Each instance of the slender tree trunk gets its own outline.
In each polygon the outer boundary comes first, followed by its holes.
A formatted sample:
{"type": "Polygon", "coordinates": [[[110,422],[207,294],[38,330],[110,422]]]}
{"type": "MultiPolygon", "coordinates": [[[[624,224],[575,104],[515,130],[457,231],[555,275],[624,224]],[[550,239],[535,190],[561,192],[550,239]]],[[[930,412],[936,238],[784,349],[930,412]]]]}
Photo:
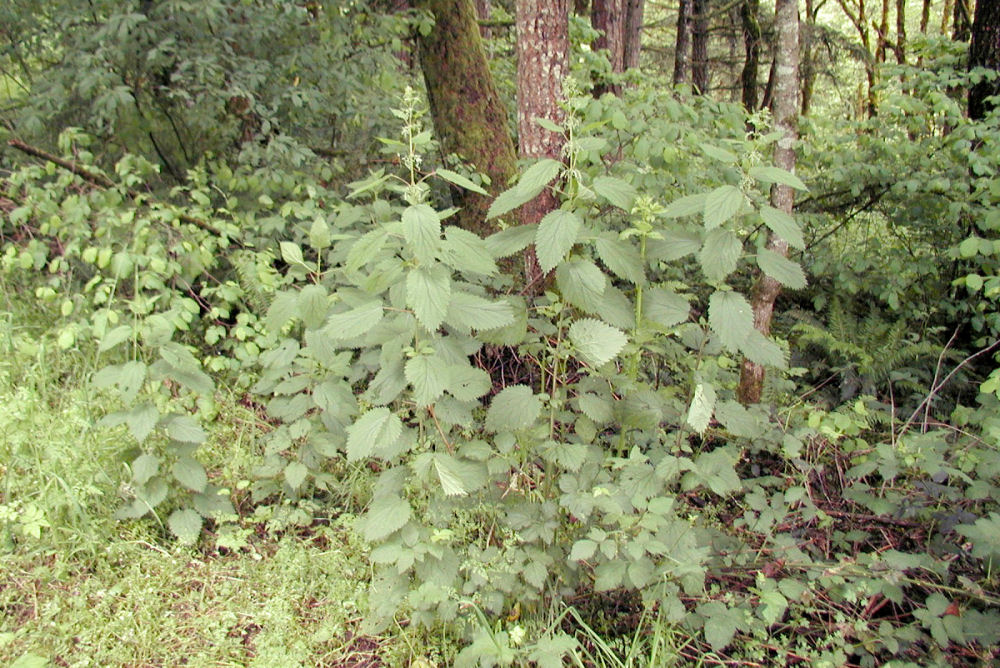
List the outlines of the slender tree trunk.
{"type": "Polygon", "coordinates": [[[675,57],[673,77],[674,86],[689,82],[690,64],[690,46],[692,26],[691,16],[692,6],[692,0],[679,0],[675,47],[675,57]]]}
{"type": "Polygon", "coordinates": [[[882,65],[886,60],[886,52],[889,41],[889,37],[888,33],[889,29],[890,0],[882,0],[880,21],[876,29],[877,35],[875,57],[875,62],[882,65]]]}
{"type": "Polygon", "coordinates": [[[930,18],[931,0],[923,0],[922,7],[920,25],[920,31],[922,35],[926,35],[929,25],[930,18]]]}
{"type": "Polygon", "coordinates": [[[895,52],[897,63],[901,65],[906,63],[906,39],[907,41],[905,14],[906,0],[896,0],[896,33],[895,52]]]}
{"type": "Polygon", "coordinates": [[[757,110],[759,96],[758,85],[760,54],[760,43],[762,35],[759,20],[759,0],[745,0],[742,6],[741,13],[745,50],[745,61],[741,76],[742,100],[744,106],[750,113],[757,110]]]}
{"type": "Polygon", "coordinates": [[[802,43],[801,52],[801,115],[808,115],[811,106],[816,77],[815,52],[816,23],[818,11],[815,0],[805,0],[806,14],[806,20],[800,38],[802,43]]]}
{"type": "MultiPolygon", "coordinates": [[[[564,119],[564,112],[559,103],[564,99],[563,80],[568,73],[568,22],[569,0],[516,0],[517,56],[517,73],[519,153],[522,158],[560,158],[565,139],[561,134],[547,130],[536,123],[534,118],[543,118],[560,124],[564,119]]],[[[557,208],[559,204],[556,194],[549,188],[521,208],[521,223],[526,224],[537,223],[549,212],[557,208]]],[[[532,248],[525,255],[525,270],[526,288],[528,292],[536,291],[545,281],[532,248]]]]}
{"type": "Polygon", "coordinates": [[[708,10],[708,0],[693,0],[692,10],[693,14],[692,55],[692,83],[698,94],[705,94],[709,91],[710,79],[708,53],[709,33],[708,10]]]}
{"type": "MultiPolygon", "coordinates": [[[[611,66],[612,73],[620,73],[624,71],[624,52],[626,9],[626,0],[593,0],[591,19],[592,27],[601,33],[592,46],[597,51],[606,50],[611,66]]],[[[609,92],[616,95],[620,94],[621,89],[619,85],[600,80],[594,89],[594,96],[599,97],[603,94],[609,92]]]]}
{"type": "MultiPolygon", "coordinates": [[[[970,8],[969,0],[955,0],[953,22],[953,39],[956,41],[969,41],[971,37],[972,19],[972,12],[970,8]]],[[[983,1],[990,3],[995,0],[980,0],[980,5],[983,1]]]]}
{"type": "MultiPolygon", "coordinates": [[[[996,70],[1000,75],[1000,4],[994,0],[978,0],[971,35],[969,68],[982,67],[996,70]]],[[[990,81],[982,80],[970,89],[968,99],[969,118],[976,120],[984,118],[995,106],[986,99],[1000,94],[1000,81],[990,81]]]]}
{"type": "MultiPolygon", "coordinates": [[[[489,70],[471,0],[417,0],[415,7],[429,10],[434,14],[436,23],[430,35],[419,37],[420,58],[436,133],[445,154],[455,153],[473,167],[489,176],[491,184],[488,189],[494,196],[505,189],[516,172],[516,155],[508,127],[508,117],[489,70]]],[[[484,218],[493,197],[484,197],[466,190],[456,189],[452,192],[461,210],[456,217],[459,226],[482,235],[496,231],[484,218]]]]}
{"type": "Polygon", "coordinates": [[[627,0],[627,16],[624,41],[624,69],[636,69],[640,66],[641,38],[644,15],[645,0],[627,0]]]}
{"type": "Polygon", "coordinates": [[[948,34],[950,23],[954,13],[954,4],[955,0],[944,0],[942,11],[941,25],[941,34],[944,35],[948,34]]]}
{"type": "MultiPolygon", "coordinates": [[[[773,111],[777,129],[784,135],[775,146],[774,159],[775,165],[790,172],[794,172],[796,163],[795,148],[797,137],[799,42],[798,0],[776,0],[776,58],[777,62],[773,111]]],[[[771,277],[761,274],[754,289],[752,300],[755,328],[765,336],[769,334],[775,302],[781,290],[781,285],[771,277]]],[[[745,359],[742,364],[738,393],[740,401],[746,404],[759,402],[762,395],[765,373],[765,368],[745,359]]],[[[794,190],[787,186],[775,184],[771,192],[771,200],[774,207],[790,214],[794,207],[794,190]]],[[[780,255],[787,256],[788,243],[772,233],[767,247],[780,255]]]]}
{"type": "Polygon", "coordinates": [[[587,16],[590,11],[590,0],[574,0],[574,13],[579,16],[587,16]]]}
{"type": "MultiPolygon", "coordinates": [[[[478,20],[483,21],[487,21],[491,18],[492,12],[492,0],[475,0],[476,15],[478,20]]],[[[492,29],[484,25],[480,25],[480,34],[482,38],[487,39],[492,37],[492,29]]]]}

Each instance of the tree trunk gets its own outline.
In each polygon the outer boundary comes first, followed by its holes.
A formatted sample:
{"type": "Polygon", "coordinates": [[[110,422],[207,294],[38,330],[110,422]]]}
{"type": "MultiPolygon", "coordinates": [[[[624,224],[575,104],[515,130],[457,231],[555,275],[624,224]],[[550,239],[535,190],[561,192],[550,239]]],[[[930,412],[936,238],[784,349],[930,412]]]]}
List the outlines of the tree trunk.
{"type": "MultiPolygon", "coordinates": [[[[984,67],[1000,72],[1000,4],[994,0],[978,0],[971,37],[969,68],[984,67]]],[[[992,96],[1000,95],[1000,81],[996,80],[990,81],[982,80],[970,89],[968,99],[969,118],[979,120],[985,117],[995,106],[986,99],[992,96]]]]}
{"type": "MultiPolygon", "coordinates": [[[[500,98],[489,70],[471,0],[417,0],[415,7],[431,10],[437,22],[429,35],[420,37],[420,58],[436,134],[445,154],[455,153],[470,165],[490,178],[491,184],[487,189],[494,195],[504,190],[516,173],[516,156],[512,139],[509,133],[506,110],[500,98]]],[[[484,220],[493,197],[486,197],[461,189],[454,189],[453,194],[461,210],[456,217],[458,226],[484,236],[496,230],[484,220]]]]}
{"type": "MultiPolygon", "coordinates": [[[[972,13],[970,9],[969,0],[955,0],[954,6],[953,27],[953,39],[956,41],[969,41],[971,37],[972,21],[972,13]]],[[[990,0],[980,0],[979,4],[985,2],[990,3],[990,0]]]]}
{"type": "Polygon", "coordinates": [[[708,11],[708,0],[693,0],[692,10],[693,14],[692,55],[692,84],[698,94],[705,94],[709,91],[710,79],[708,53],[709,32],[708,11]]]}
{"type": "Polygon", "coordinates": [[[675,47],[675,57],[673,77],[674,86],[689,82],[690,60],[690,42],[692,26],[691,16],[692,0],[679,0],[675,47]]]}
{"type": "Polygon", "coordinates": [[[881,15],[881,19],[877,27],[877,36],[875,56],[876,63],[881,64],[886,62],[886,52],[889,39],[888,32],[889,28],[890,0],[882,0],[881,15]]]}
{"type": "Polygon", "coordinates": [[[579,16],[587,16],[590,11],[590,0],[574,0],[574,13],[579,16]]]}
{"type": "Polygon", "coordinates": [[[800,37],[802,45],[801,50],[801,115],[806,116],[810,111],[816,76],[815,55],[814,51],[815,47],[816,25],[818,10],[814,0],[805,0],[806,18],[804,28],[800,37]]]}
{"type": "Polygon", "coordinates": [[[627,0],[627,15],[624,39],[624,66],[625,70],[638,68],[640,64],[641,42],[645,0],[627,0]]]}
{"type": "Polygon", "coordinates": [[[751,112],[756,111],[758,106],[758,83],[760,55],[760,43],[762,35],[758,17],[759,13],[759,0],[745,0],[742,6],[741,13],[745,50],[745,61],[741,76],[742,100],[744,107],[751,112]]]}
{"type": "Polygon", "coordinates": [[[930,18],[931,0],[923,0],[922,7],[920,25],[920,32],[922,35],[926,35],[929,25],[930,18]]]}
{"type": "MultiPolygon", "coordinates": [[[[475,6],[477,19],[480,21],[487,21],[491,18],[492,12],[492,0],[475,0],[475,6]]],[[[484,25],[480,25],[480,34],[482,38],[487,39],[492,37],[492,29],[484,25]]]]}
{"type": "Polygon", "coordinates": [[[941,34],[944,35],[948,34],[949,27],[951,19],[954,13],[954,0],[944,0],[944,3],[942,11],[941,28],[941,34]]]}
{"type": "MultiPolygon", "coordinates": [[[[606,50],[611,66],[611,71],[616,74],[624,71],[624,52],[626,9],[626,0],[593,0],[591,22],[594,29],[601,33],[592,45],[595,51],[606,50]]],[[[594,96],[599,97],[603,94],[609,92],[616,95],[620,95],[621,87],[617,84],[599,81],[594,90],[594,96]]]]}
{"type": "Polygon", "coordinates": [[[896,34],[895,53],[898,65],[906,64],[906,36],[905,13],[906,0],[896,0],[896,34]]]}
{"type": "MultiPolygon", "coordinates": [[[[534,118],[545,118],[560,125],[564,119],[564,112],[559,103],[564,99],[563,80],[569,71],[568,56],[569,45],[568,32],[569,0],[516,0],[518,129],[520,157],[529,159],[546,157],[560,159],[565,139],[561,134],[547,130],[536,123],[534,118]]],[[[549,212],[557,208],[560,202],[552,189],[547,189],[521,208],[520,214],[523,225],[537,223],[549,212]]],[[[525,255],[525,280],[527,292],[537,292],[544,282],[544,276],[537,262],[532,248],[525,255]]]]}
{"type": "MultiPolygon", "coordinates": [[[[793,173],[796,165],[795,148],[797,137],[799,42],[798,0],[776,0],[776,74],[773,111],[776,127],[784,135],[775,146],[774,165],[793,173]]],[[[752,301],[755,328],[765,336],[769,334],[775,302],[781,290],[781,285],[771,277],[761,274],[755,286],[752,301]]],[[[759,402],[762,395],[765,373],[764,367],[745,359],[742,364],[738,394],[740,401],[746,404],[759,402]]],[[[772,206],[790,214],[794,206],[794,189],[777,183],[771,189],[772,206]]],[[[772,233],[768,243],[768,249],[787,257],[788,243],[772,233]]]]}

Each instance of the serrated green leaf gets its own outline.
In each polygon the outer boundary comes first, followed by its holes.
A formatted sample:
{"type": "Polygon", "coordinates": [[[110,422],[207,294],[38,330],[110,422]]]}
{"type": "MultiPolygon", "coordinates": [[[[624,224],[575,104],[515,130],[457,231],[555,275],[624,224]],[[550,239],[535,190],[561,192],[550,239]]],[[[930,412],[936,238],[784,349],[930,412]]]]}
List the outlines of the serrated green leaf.
{"type": "Polygon", "coordinates": [[[290,265],[305,265],[302,251],[298,244],[289,241],[280,242],[280,250],[283,260],[290,265]]]}
{"type": "Polygon", "coordinates": [[[647,241],[647,258],[661,262],[671,262],[697,252],[701,249],[703,241],[701,234],[701,227],[697,230],[665,230],[659,234],[663,237],[661,240],[651,239],[647,241]]]}
{"type": "Polygon", "coordinates": [[[556,283],[560,292],[566,301],[588,313],[599,313],[602,305],[601,299],[604,293],[607,282],[604,273],[593,263],[587,260],[578,259],[564,262],[559,265],[556,271],[556,283]]]}
{"type": "Polygon", "coordinates": [[[624,240],[602,236],[595,241],[594,246],[601,261],[616,275],[636,285],[643,285],[645,281],[645,274],[641,257],[634,245],[624,240]]]}
{"type": "Polygon", "coordinates": [[[687,320],[690,315],[690,305],[685,298],[668,289],[662,288],[654,288],[643,293],[643,316],[650,321],[664,328],[670,328],[687,320]]]}
{"type": "Polygon", "coordinates": [[[735,401],[727,400],[718,402],[715,408],[715,418],[734,436],[745,438],[750,438],[760,435],[758,422],[753,415],[743,405],[735,401]]]}
{"type": "Polygon", "coordinates": [[[537,641],[529,656],[530,661],[534,662],[538,668],[563,668],[564,664],[564,658],[570,655],[579,645],[577,640],[566,634],[560,633],[555,636],[542,638],[537,641]]]}
{"type": "Polygon", "coordinates": [[[167,523],[169,528],[182,544],[192,544],[196,542],[200,535],[203,523],[202,517],[194,510],[189,508],[174,511],[168,518],[167,523]]]}
{"type": "Polygon", "coordinates": [[[443,247],[442,260],[457,271],[474,273],[489,276],[496,274],[498,270],[497,266],[486,242],[477,235],[469,231],[453,226],[448,226],[445,230],[445,240],[443,247]]]}
{"type": "Polygon", "coordinates": [[[727,349],[734,353],[738,353],[741,346],[753,329],[753,313],[749,302],[739,293],[728,291],[715,291],[710,298],[708,315],[710,327],[716,334],[727,349]]]}
{"type": "Polygon", "coordinates": [[[147,366],[143,362],[137,361],[123,363],[118,369],[118,376],[115,382],[120,394],[122,401],[127,404],[131,403],[136,397],[146,379],[147,371],[147,366]]]}
{"type": "Polygon", "coordinates": [[[332,238],[329,224],[323,216],[317,216],[310,229],[309,234],[310,246],[316,250],[322,250],[330,246],[332,238]]]}
{"type": "Polygon", "coordinates": [[[608,362],[619,354],[628,341],[627,337],[623,332],[600,321],[588,318],[576,321],[570,326],[568,334],[571,341],[579,358],[591,366],[598,367],[608,362]]]}
{"type": "Polygon", "coordinates": [[[451,298],[451,281],[448,270],[442,265],[438,264],[431,267],[420,267],[410,270],[407,276],[407,305],[412,308],[419,322],[430,331],[436,330],[441,324],[447,314],[451,298]]]}
{"type": "Polygon", "coordinates": [[[705,155],[715,160],[728,164],[735,164],[739,158],[735,154],[725,149],[707,143],[703,143],[699,145],[699,147],[705,155]]]}
{"type": "Polygon", "coordinates": [[[707,193],[699,193],[697,194],[685,196],[671,202],[661,214],[667,218],[675,218],[704,213],[705,204],[707,193]]]}
{"type": "Polygon", "coordinates": [[[710,280],[719,281],[723,279],[735,270],[742,252],[742,244],[737,236],[732,231],[722,228],[716,228],[707,233],[704,244],[699,254],[699,260],[703,272],[710,280]]]}
{"type": "Polygon", "coordinates": [[[425,204],[411,205],[403,211],[402,218],[404,236],[415,256],[421,264],[429,264],[435,261],[440,246],[441,224],[436,211],[431,207],[425,204]]]}
{"type": "Polygon", "coordinates": [[[167,435],[173,440],[184,443],[201,444],[206,440],[207,434],[195,419],[187,415],[175,415],[169,417],[164,421],[167,435]]]}
{"type": "Polygon", "coordinates": [[[802,191],[808,191],[808,188],[800,178],[794,174],[786,170],[773,166],[757,166],[752,168],[748,172],[749,176],[759,181],[766,183],[781,184],[802,191]]]}
{"type": "Polygon", "coordinates": [[[171,469],[172,474],[176,480],[189,489],[196,492],[203,492],[207,483],[207,475],[203,466],[196,460],[191,457],[184,456],[179,458],[171,469]]]}
{"type": "Polygon", "coordinates": [[[389,237],[388,232],[385,228],[380,227],[364,234],[352,245],[345,260],[344,268],[349,273],[355,272],[362,266],[374,260],[386,243],[389,237]]]}
{"type": "Polygon", "coordinates": [[[548,119],[543,117],[533,117],[532,120],[538,126],[551,132],[561,134],[566,131],[563,127],[548,119]]]}
{"type": "Polygon", "coordinates": [[[328,319],[322,330],[325,335],[336,340],[355,338],[368,332],[382,320],[384,313],[382,300],[374,300],[345,312],[333,314],[328,319]]]}
{"type": "Polygon", "coordinates": [[[726,185],[715,189],[706,196],[703,215],[704,222],[706,229],[710,230],[718,227],[735,216],[743,206],[746,198],[740,189],[731,185],[726,185]]]}
{"type": "Polygon", "coordinates": [[[704,624],[705,639],[715,652],[721,651],[731,643],[742,620],[742,612],[724,607],[726,605],[719,603],[721,609],[707,617],[704,624]]]}
{"type": "Polygon", "coordinates": [[[444,453],[435,453],[433,463],[436,474],[442,486],[442,490],[446,496],[464,496],[468,494],[468,490],[465,485],[462,479],[462,471],[454,457],[444,453]]]}
{"type": "Polygon", "coordinates": [[[112,349],[124,341],[133,336],[134,330],[133,326],[129,325],[119,325],[105,333],[101,340],[98,350],[100,352],[105,352],[112,349]]]}
{"type": "Polygon", "coordinates": [[[289,290],[277,292],[269,306],[265,319],[265,326],[268,332],[275,334],[280,333],[281,329],[294,317],[298,309],[298,291],[289,290]]]}
{"type": "Polygon", "coordinates": [[[531,224],[512,227],[490,235],[484,241],[491,255],[496,258],[508,257],[522,251],[533,243],[537,230],[537,224],[531,224]]]}
{"type": "Polygon", "coordinates": [[[283,474],[286,482],[292,490],[297,490],[304,483],[308,474],[308,468],[302,463],[298,461],[291,461],[285,468],[283,474]]]}
{"type": "Polygon", "coordinates": [[[805,249],[805,241],[800,227],[791,215],[779,209],[766,205],[761,207],[760,216],[767,227],[775,234],[793,247],[801,250],[805,249]]]}
{"type": "Polygon", "coordinates": [[[403,498],[396,494],[382,494],[374,497],[362,521],[362,532],[365,539],[370,542],[380,542],[408,523],[412,513],[412,509],[409,503],[403,498]]]}
{"type": "Polygon", "coordinates": [[[605,424],[611,422],[614,416],[613,407],[613,402],[608,398],[589,393],[582,393],[577,398],[577,402],[582,413],[598,424],[605,424]]]}
{"type": "Polygon", "coordinates": [[[299,293],[297,301],[297,314],[308,329],[315,329],[322,325],[329,309],[329,300],[326,290],[322,285],[311,284],[304,287],[299,293]]]}
{"type": "Polygon", "coordinates": [[[776,252],[766,249],[761,249],[757,255],[757,263],[761,271],[789,289],[801,289],[806,287],[807,281],[804,272],[799,264],[776,252]]]}
{"type": "Polygon", "coordinates": [[[740,351],[751,361],[757,364],[778,368],[785,368],[787,364],[784,353],[778,345],[755,329],[740,346],[740,351]]]}
{"type": "Polygon", "coordinates": [[[459,329],[466,331],[470,329],[481,331],[497,329],[511,324],[514,320],[514,314],[510,304],[504,301],[492,301],[464,292],[456,292],[451,295],[446,321],[451,325],[459,329]]]}
{"type": "Polygon", "coordinates": [[[406,362],[405,369],[405,375],[409,383],[413,386],[414,398],[418,406],[426,406],[435,402],[444,392],[450,383],[450,369],[446,362],[436,355],[417,355],[406,362]]]}
{"type": "Polygon", "coordinates": [[[610,203],[626,211],[630,211],[633,204],[637,196],[637,192],[634,186],[623,180],[613,177],[601,176],[594,179],[592,186],[593,190],[599,195],[603,197],[610,203]]]}
{"type": "Polygon", "coordinates": [[[467,364],[459,364],[451,366],[446,390],[454,397],[460,401],[468,402],[477,400],[488,392],[492,386],[492,379],[487,371],[467,364]]]}
{"type": "Polygon", "coordinates": [[[601,299],[601,305],[598,313],[603,321],[613,326],[629,331],[635,327],[635,308],[629,297],[612,283],[608,282],[605,287],[604,293],[601,299]]]}
{"type": "Polygon", "coordinates": [[[141,404],[131,409],[128,413],[126,419],[126,423],[131,433],[138,443],[142,443],[154,429],[159,419],[160,415],[156,407],[150,404],[141,404]]]}
{"type": "Polygon", "coordinates": [[[487,414],[484,426],[486,430],[491,432],[512,431],[523,429],[531,426],[539,416],[543,405],[540,400],[533,392],[531,388],[525,385],[514,385],[506,388],[494,396],[487,414]]]}
{"type": "Polygon", "coordinates": [[[714,409],[716,399],[716,395],[714,387],[705,383],[697,383],[687,417],[687,422],[694,430],[700,434],[704,433],[710,422],[714,409]]]}
{"type": "Polygon", "coordinates": [[[585,561],[591,559],[596,552],[597,544],[595,541],[588,539],[582,539],[574,542],[569,558],[570,561],[585,561]]]}
{"type": "Polygon", "coordinates": [[[480,186],[462,175],[447,169],[439,168],[434,172],[441,178],[457,186],[488,197],[488,193],[480,186]]]}
{"type": "Polygon", "coordinates": [[[608,591],[618,588],[622,585],[627,574],[628,561],[624,559],[615,559],[615,560],[602,563],[594,569],[595,580],[594,585],[595,592],[608,591]]]}
{"type": "Polygon", "coordinates": [[[401,420],[386,407],[378,407],[370,410],[364,414],[348,428],[347,455],[348,461],[355,461],[369,456],[378,446],[396,441],[401,435],[403,426],[401,420]]]}
{"type": "Polygon", "coordinates": [[[487,220],[491,219],[504,214],[535,198],[563,169],[563,164],[553,159],[543,159],[528,168],[520,178],[516,185],[500,194],[491,205],[487,213],[487,220]]]}
{"type": "Polygon", "coordinates": [[[134,460],[131,467],[132,473],[133,483],[138,486],[142,486],[149,480],[159,472],[159,458],[146,452],[134,460]]]}
{"type": "Polygon", "coordinates": [[[560,263],[575,243],[583,222],[572,212],[561,209],[557,209],[550,212],[539,222],[535,239],[535,251],[542,271],[548,273],[560,263]]]}

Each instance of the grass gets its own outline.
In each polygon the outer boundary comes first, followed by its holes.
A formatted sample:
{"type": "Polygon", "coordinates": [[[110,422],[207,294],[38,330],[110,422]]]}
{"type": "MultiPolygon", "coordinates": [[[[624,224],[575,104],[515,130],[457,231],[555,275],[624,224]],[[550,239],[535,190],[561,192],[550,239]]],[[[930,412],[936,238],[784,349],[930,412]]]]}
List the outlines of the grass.
{"type": "MultiPolygon", "coordinates": [[[[415,629],[398,629],[393,637],[369,638],[358,635],[369,573],[366,548],[352,530],[353,517],[345,514],[299,534],[265,531],[268,517],[252,516],[228,527],[228,535],[211,537],[198,548],[179,547],[154,521],[116,523],[111,516],[120,502],[118,488],[127,478],[123,456],[132,446],[122,431],[94,427],[108,406],[88,388],[87,379],[96,365],[92,356],[78,350],[60,351],[46,322],[53,314],[7,300],[7,312],[0,316],[0,666],[51,666],[351,666],[406,665],[415,655],[441,661],[441,638],[431,641],[415,629]]],[[[255,425],[251,412],[232,401],[221,404],[214,433],[202,454],[217,483],[234,488],[251,474],[255,425]]]]}

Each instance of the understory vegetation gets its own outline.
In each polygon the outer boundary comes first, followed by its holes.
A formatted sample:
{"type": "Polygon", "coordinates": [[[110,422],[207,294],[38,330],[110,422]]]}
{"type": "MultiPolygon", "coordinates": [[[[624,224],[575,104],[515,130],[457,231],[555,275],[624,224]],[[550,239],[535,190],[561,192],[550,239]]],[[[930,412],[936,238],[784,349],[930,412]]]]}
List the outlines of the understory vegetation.
{"type": "MultiPolygon", "coordinates": [[[[847,116],[830,107],[802,118],[795,173],[773,165],[781,137],[767,111],[670,85],[654,71],[611,94],[592,95],[604,62],[586,44],[594,35],[578,18],[571,25],[573,63],[560,120],[538,121],[566,142],[560,156],[523,161],[517,179],[491,196],[485,237],[454,224],[463,192],[488,196],[489,178],[441,151],[421,84],[398,62],[409,37],[434,25],[422,11],[392,14],[364,4],[212,3],[196,10],[104,7],[99,36],[69,22],[60,2],[22,35],[53,51],[23,66],[34,76],[4,74],[10,106],[0,173],[0,664],[15,666],[160,665],[351,666],[990,665],[1000,640],[1000,369],[998,357],[1000,113],[969,119],[964,94],[996,71],[965,68],[966,43],[928,38],[914,44],[912,61],[880,70],[873,113],[847,116]],[[783,286],[769,334],[754,326],[755,285],[763,274],[783,286]],[[740,367],[745,359],[767,368],[762,402],[740,401],[740,367]],[[523,223],[517,210],[548,191],[558,202],[538,223],[523,223]],[[771,204],[775,185],[797,192],[794,216],[771,204]],[[542,278],[526,286],[522,258],[531,246],[542,278]],[[60,48],[43,40],[50,18],[67,39],[60,48]],[[787,241],[787,255],[767,244],[772,235],[787,241]],[[238,45],[242,29],[261,39],[238,45]]],[[[510,88],[509,41],[496,30],[493,76],[510,88]]]]}

